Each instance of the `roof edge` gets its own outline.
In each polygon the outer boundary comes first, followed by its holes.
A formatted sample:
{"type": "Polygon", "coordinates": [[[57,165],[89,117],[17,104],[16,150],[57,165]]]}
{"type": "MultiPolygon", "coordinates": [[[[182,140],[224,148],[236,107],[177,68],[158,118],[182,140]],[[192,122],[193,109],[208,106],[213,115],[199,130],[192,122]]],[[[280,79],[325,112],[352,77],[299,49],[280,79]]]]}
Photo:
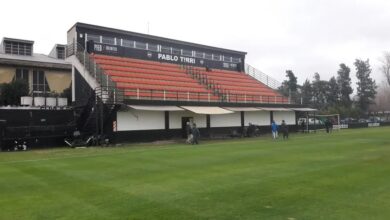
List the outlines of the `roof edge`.
{"type": "Polygon", "coordinates": [[[216,50],[243,55],[247,55],[247,52],[240,51],[222,48],[195,43],[190,43],[192,42],[178,40],[170,38],[168,38],[152,35],[135,32],[129,31],[113,28],[101,26],[90,24],[80,22],[76,22],[68,31],[68,32],[75,27],[80,26],[80,27],[96,29],[98,30],[105,31],[114,32],[122,34],[133,35],[146,38],[164,41],[168,42],[181,44],[191,46],[199,47],[212,50],[216,50]]]}
{"type": "Polygon", "coordinates": [[[3,37],[3,40],[1,41],[8,41],[19,42],[31,44],[34,44],[34,41],[22,39],[12,38],[7,37],[3,37]]]}

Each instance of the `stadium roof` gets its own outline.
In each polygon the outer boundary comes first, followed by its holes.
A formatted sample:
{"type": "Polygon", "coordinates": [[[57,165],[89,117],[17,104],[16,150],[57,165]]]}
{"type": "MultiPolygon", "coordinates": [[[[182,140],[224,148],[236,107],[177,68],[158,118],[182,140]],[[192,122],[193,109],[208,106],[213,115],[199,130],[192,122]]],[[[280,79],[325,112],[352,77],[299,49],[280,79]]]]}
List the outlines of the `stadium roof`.
{"type": "Polygon", "coordinates": [[[212,50],[216,50],[229,53],[233,53],[242,55],[246,55],[247,53],[245,52],[227,49],[210,46],[194,43],[183,41],[167,38],[145,34],[134,32],[123,30],[112,28],[95,25],[78,22],[72,26],[68,31],[68,32],[75,27],[79,27],[88,29],[92,29],[109,32],[126,35],[141,37],[146,39],[150,39],[154,40],[163,41],[170,43],[179,44],[195,47],[212,50]]]}

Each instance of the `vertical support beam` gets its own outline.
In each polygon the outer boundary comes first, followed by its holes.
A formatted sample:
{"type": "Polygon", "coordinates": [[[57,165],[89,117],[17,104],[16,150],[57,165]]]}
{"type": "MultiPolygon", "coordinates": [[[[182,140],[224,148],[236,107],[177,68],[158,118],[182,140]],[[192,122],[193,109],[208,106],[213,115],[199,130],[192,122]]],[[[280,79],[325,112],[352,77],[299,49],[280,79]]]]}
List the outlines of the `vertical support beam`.
{"type": "Polygon", "coordinates": [[[206,116],[206,122],[207,136],[210,137],[211,136],[210,131],[211,126],[210,123],[210,116],[208,113],[206,116]]]}
{"type": "Polygon", "coordinates": [[[273,115],[273,111],[270,111],[270,125],[274,119],[273,115]]]}
{"type": "Polygon", "coordinates": [[[164,113],[165,115],[164,114],[165,118],[164,116],[165,124],[165,130],[167,130],[168,131],[170,126],[169,123],[169,119],[170,121],[169,116],[169,111],[165,111],[164,113]]]}
{"type": "Polygon", "coordinates": [[[95,119],[96,123],[95,122],[96,126],[95,135],[97,136],[99,133],[99,127],[100,129],[99,122],[100,124],[99,116],[99,112],[100,106],[98,104],[98,99],[96,94],[94,94],[95,96],[94,105],[93,109],[94,108],[95,119]]]}
{"type": "Polygon", "coordinates": [[[243,111],[240,112],[241,118],[241,128],[244,128],[245,124],[245,112],[243,111]]]}
{"type": "Polygon", "coordinates": [[[76,84],[75,75],[75,71],[76,71],[74,66],[72,64],[72,76],[71,74],[72,78],[71,84],[72,88],[72,98],[71,102],[75,102],[76,100],[76,84]]]}
{"type": "Polygon", "coordinates": [[[100,137],[102,137],[104,133],[104,108],[103,101],[101,100],[99,101],[100,105],[100,118],[99,116],[100,120],[100,137]]]}
{"type": "Polygon", "coordinates": [[[306,113],[306,131],[308,134],[309,130],[309,115],[307,111],[306,113]]]}

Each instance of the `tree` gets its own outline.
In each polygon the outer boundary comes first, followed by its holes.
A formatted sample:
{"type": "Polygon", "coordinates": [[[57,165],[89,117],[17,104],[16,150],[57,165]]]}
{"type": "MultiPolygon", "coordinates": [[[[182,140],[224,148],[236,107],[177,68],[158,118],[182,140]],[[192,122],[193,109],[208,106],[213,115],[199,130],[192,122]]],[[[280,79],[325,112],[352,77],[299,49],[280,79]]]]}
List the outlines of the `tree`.
{"type": "Polygon", "coordinates": [[[343,63],[341,65],[340,63],[340,68],[337,73],[338,74],[337,79],[337,83],[339,88],[340,94],[340,104],[345,107],[348,108],[350,108],[352,104],[352,102],[350,96],[352,94],[353,90],[351,86],[350,69],[350,68],[343,63]]]}
{"type": "Polygon", "coordinates": [[[333,78],[332,76],[327,84],[327,93],[326,91],[327,96],[326,99],[328,104],[327,108],[331,107],[335,107],[337,106],[339,102],[340,92],[339,86],[338,86],[336,78],[333,75],[333,78]]]}
{"type": "Polygon", "coordinates": [[[390,91],[390,87],[387,82],[383,82],[378,85],[377,93],[375,99],[375,106],[372,106],[373,108],[369,110],[380,111],[388,111],[390,108],[390,95],[389,97],[390,91]]]}
{"type": "Polygon", "coordinates": [[[354,63],[354,64],[356,68],[356,75],[358,80],[357,85],[357,94],[358,98],[357,105],[362,113],[366,113],[368,111],[369,105],[374,102],[373,101],[375,98],[376,93],[376,89],[377,87],[375,82],[370,76],[372,70],[371,69],[368,58],[366,61],[356,59],[354,63]]]}
{"type": "Polygon", "coordinates": [[[383,73],[387,80],[388,85],[390,85],[390,52],[384,52],[383,57],[382,61],[381,59],[382,65],[380,68],[382,73],[383,73]]]}
{"type": "Polygon", "coordinates": [[[314,79],[312,83],[313,93],[313,101],[314,107],[319,108],[317,109],[322,110],[326,109],[327,103],[327,87],[328,82],[326,81],[321,80],[320,77],[319,73],[315,73],[314,75],[314,79]]]}
{"type": "Polygon", "coordinates": [[[307,78],[301,87],[301,93],[302,103],[305,104],[310,104],[312,103],[313,95],[312,86],[309,80],[307,78]]]}
{"type": "Polygon", "coordinates": [[[298,87],[297,82],[297,78],[291,70],[286,70],[286,76],[288,79],[283,81],[283,82],[280,88],[279,86],[279,91],[282,95],[292,97],[292,100],[296,100],[298,90],[297,92],[298,87]]]}
{"type": "Polygon", "coordinates": [[[20,97],[28,95],[29,92],[28,83],[22,80],[16,80],[9,83],[5,83],[1,85],[0,90],[0,105],[19,105],[20,103],[20,97]]]}

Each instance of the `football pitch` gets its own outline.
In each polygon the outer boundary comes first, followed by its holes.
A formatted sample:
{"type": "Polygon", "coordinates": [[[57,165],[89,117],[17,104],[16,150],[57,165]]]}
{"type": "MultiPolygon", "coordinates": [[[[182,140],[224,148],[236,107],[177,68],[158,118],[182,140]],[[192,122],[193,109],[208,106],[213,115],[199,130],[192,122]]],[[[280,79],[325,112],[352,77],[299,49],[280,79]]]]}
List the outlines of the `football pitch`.
{"type": "Polygon", "coordinates": [[[27,219],[165,219],[169,220],[176,219],[184,220],[199,219],[282,219],[289,220],[312,219],[390,219],[390,127],[364,129],[348,129],[328,134],[321,132],[314,134],[291,134],[290,141],[272,140],[269,135],[258,138],[238,139],[202,142],[197,146],[181,144],[134,144],[121,147],[73,149],[63,148],[22,152],[0,152],[0,220],[27,219]]]}

